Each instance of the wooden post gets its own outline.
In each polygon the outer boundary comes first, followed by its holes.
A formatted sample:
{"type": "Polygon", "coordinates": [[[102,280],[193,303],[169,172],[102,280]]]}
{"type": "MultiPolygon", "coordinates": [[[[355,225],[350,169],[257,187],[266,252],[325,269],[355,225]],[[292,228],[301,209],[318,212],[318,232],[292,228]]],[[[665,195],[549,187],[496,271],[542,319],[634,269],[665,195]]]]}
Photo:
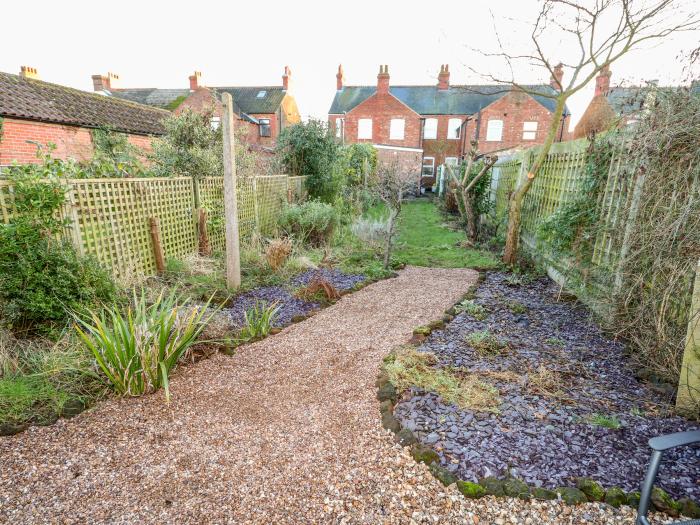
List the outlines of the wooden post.
{"type": "Polygon", "coordinates": [[[698,261],[695,277],[693,294],[689,316],[685,347],[676,402],[676,406],[679,412],[691,416],[697,416],[700,409],[700,261],[698,261]]]}
{"type": "Polygon", "coordinates": [[[198,246],[199,246],[201,242],[199,236],[199,225],[201,202],[199,182],[198,177],[192,177],[193,197],[193,219],[196,225],[195,230],[195,240],[198,246]]]}
{"type": "Polygon", "coordinates": [[[240,265],[239,228],[238,222],[235,153],[234,119],[233,112],[233,99],[229,93],[223,93],[222,98],[224,112],[222,121],[223,137],[224,172],[224,201],[225,223],[226,257],[226,281],[229,289],[237,289],[241,283],[240,265]]]}
{"type": "Polygon", "coordinates": [[[198,240],[199,254],[203,256],[207,256],[211,255],[211,248],[208,236],[207,227],[207,210],[202,208],[198,209],[198,240]]]}
{"type": "Polygon", "coordinates": [[[261,230],[260,223],[260,217],[258,195],[258,187],[257,183],[258,177],[256,175],[252,177],[253,200],[254,208],[255,232],[259,235],[261,230]]]}
{"type": "Polygon", "coordinates": [[[159,222],[158,217],[150,217],[149,221],[150,223],[150,230],[153,246],[156,266],[158,273],[163,273],[165,270],[165,259],[161,240],[159,222]]]}

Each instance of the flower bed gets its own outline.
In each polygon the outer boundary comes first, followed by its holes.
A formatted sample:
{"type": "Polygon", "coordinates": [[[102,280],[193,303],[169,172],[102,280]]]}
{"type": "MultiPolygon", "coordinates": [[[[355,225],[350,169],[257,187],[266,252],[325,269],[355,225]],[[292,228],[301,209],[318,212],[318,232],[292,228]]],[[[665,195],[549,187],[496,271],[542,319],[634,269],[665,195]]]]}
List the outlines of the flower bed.
{"type": "MultiPolygon", "coordinates": [[[[413,387],[406,389],[391,415],[388,406],[392,404],[387,374],[381,380],[385,426],[396,429],[405,445],[415,440],[414,456],[432,463],[432,469],[448,481],[460,479],[462,491],[471,496],[486,494],[549,498],[559,496],[568,501],[605,500],[614,505],[627,503],[635,505],[650,453],[647,442],[652,436],[697,428],[697,424],[673,415],[668,387],[641,383],[626,363],[623,344],[606,338],[581,305],[556,300],[558,288],[546,278],[525,284],[519,277],[501,273],[489,273],[472,298],[457,307],[456,317],[443,330],[419,329],[414,339],[419,351],[431,356],[435,369],[450,372],[458,381],[477,377],[480,385],[493,394],[494,410],[476,410],[449,404],[433,392],[413,387]]],[[[655,491],[656,508],[671,513],[699,514],[692,500],[700,500],[700,448],[687,447],[668,451],[656,482],[672,498],[689,498],[677,503],[660,490],[655,491]]]]}

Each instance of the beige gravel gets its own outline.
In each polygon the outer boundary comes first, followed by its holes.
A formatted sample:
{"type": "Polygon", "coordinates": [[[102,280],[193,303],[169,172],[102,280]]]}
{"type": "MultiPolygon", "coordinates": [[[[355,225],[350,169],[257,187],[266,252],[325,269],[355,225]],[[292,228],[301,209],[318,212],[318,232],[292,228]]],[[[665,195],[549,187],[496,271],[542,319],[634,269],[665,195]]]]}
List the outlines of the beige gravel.
{"type": "Polygon", "coordinates": [[[280,523],[426,523],[633,524],[631,510],[618,511],[600,504],[570,507],[554,502],[525,502],[509,499],[464,500],[453,487],[444,488],[381,428],[374,383],[381,358],[393,347],[408,340],[413,327],[437,317],[475,282],[477,274],[471,270],[406,268],[398,278],[380,282],[351,295],[313,317],[263,341],[241,348],[236,357],[217,356],[181,370],[172,381],[173,401],[167,406],[161,393],[139,399],[113,399],[76,418],[0,440],[0,523],[280,523]]]}

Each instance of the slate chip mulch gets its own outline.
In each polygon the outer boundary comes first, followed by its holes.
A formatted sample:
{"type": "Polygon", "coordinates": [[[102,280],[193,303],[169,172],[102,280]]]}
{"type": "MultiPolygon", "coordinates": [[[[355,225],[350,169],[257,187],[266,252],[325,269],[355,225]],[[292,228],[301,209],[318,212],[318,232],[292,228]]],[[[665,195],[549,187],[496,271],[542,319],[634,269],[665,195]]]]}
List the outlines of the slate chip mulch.
{"type": "MultiPolygon", "coordinates": [[[[419,349],[436,353],[440,364],[474,373],[510,371],[515,374],[510,380],[496,380],[486,374],[484,379],[497,387],[502,403],[498,414],[477,413],[447,405],[435,394],[413,390],[408,398],[396,407],[395,414],[403,426],[413,431],[419,440],[438,451],[442,465],[464,480],[477,481],[484,476],[517,477],[530,485],[551,488],[575,485],[578,477],[591,477],[606,488],[617,486],[628,492],[638,490],[650,455],[647,439],[657,435],[699,428],[697,424],[672,414],[672,391],[637,380],[621,342],[607,338],[583,306],[577,303],[557,301],[558,287],[547,278],[517,285],[506,273],[489,273],[476,291],[474,302],[486,308],[489,313],[481,322],[465,312],[460,314],[443,330],[433,332],[419,349]],[[496,336],[507,347],[495,356],[476,352],[466,340],[471,333],[485,330],[496,336]],[[555,391],[541,390],[530,380],[541,369],[553,373],[559,383],[555,391]],[[619,424],[619,429],[600,426],[601,420],[619,424]]],[[[689,497],[700,501],[700,446],[677,449],[666,453],[656,482],[674,498],[689,497]]]]}

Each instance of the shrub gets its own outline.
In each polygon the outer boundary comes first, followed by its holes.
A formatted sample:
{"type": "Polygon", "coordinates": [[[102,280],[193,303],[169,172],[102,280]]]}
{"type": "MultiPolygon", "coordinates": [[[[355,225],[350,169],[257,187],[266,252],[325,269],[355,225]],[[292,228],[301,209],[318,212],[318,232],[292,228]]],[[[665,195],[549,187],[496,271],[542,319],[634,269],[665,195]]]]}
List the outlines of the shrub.
{"type": "Polygon", "coordinates": [[[318,120],[310,120],[309,122],[295,124],[286,128],[280,133],[277,143],[277,153],[282,166],[289,175],[296,176],[301,175],[306,176],[305,186],[310,197],[328,203],[333,203],[341,193],[344,186],[344,181],[341,162],[340,147],[326,123],[318,120]]]}
{"type": "Polygon", "coordinates": [[[153,304],[149,305],[143,292],[138,297],[134,291],[133,302],[125,313],[115,308],[108,308],[99,313],[91,312],[89,318],[76,317],[76,329],[80,337],[94,356],[100,368],[115,390],[121,395],[138,396],[164,388],[166,399],[170,398],[168,378],[180,359],[197,340],[211,317],[204,319],[209,303],[201,307],[190,308],[173,293],[166,297],[161,293],[153,304]],[[179,315],[183,308],[187,308],[186,315],[179,315]]]}
{"type": "Polygon", "coordinates": [[[275,302],[268,305],[266,303],[257,301],[255,305],[247,310],[244,315],[245,324],[239,335],[239,342],[246,342],[265,337],[270,333],[281,306],[275,302]]]}
{"type": "Polygon", "coordinates": [[[282,212],[279,219],[279,227],[288,235],[293,236],[302,243],[316,246],[328,243],[338,222],[338,213],[331,205],[318,201],[308,201],[308,202],[287,206],[282,212]]]}
{"type": "Polygon", "coordinates": [[[267,246],[265,254],[267,262],[271,269],[276,272],[283,266],[291,254],[292,252],[292,242],[287,238],[280,239],[273,239],[267,246]]]}
{"type": "Polygon", "coordinates": [[[13,202],[16,213],[9,224],[0,225],[0,313],[6,322],[15,330],[34,330],[46,323],[60,323],[67,319],[69,311],[80,310],[83,306],[111,300],[115,292],[115,287],[109,275],[92,259],[79,256],[69,242],[60,238],[67,223],[57,217],[65,199],[65,190],[59,178],[54,175],[42,179],[35,169],[11,169],[10,179],[13,184],[13,202]]]}
{"type": "Polygon", "coordinates": [[[343,152],[343,156],[346,185],[350,188],[363,186],[367,187],[372,185],[376,178],[377,160],[377,151],[375,147],[370,144],[362,143],[357,143],[344,147],[343,152]]]}

